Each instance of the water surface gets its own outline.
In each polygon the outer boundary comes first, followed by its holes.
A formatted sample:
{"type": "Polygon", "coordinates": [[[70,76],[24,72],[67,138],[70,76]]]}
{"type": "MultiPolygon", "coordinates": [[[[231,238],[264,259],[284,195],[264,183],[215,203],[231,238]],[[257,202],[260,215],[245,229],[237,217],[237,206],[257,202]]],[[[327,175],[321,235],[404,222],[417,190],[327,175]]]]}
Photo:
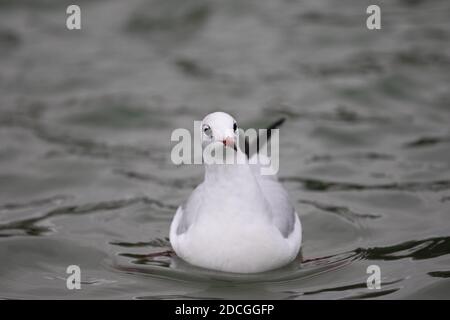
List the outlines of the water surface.
{"type": "Polygon", "coordinates": [[[313,1],[226,1],[187,0],[79,1],[82,11],[82,31],[69,31],[64,27],[68,0],[0,1],[0,299],[81,299],[175,299],[179,298],[328,299],[368,298],[401,299],[450,297],[450,26],[448,1],[378,1],[382,9],[382,31],[369,31],[365,27],[367,1],[313,1]],[[202,178],[201,166],[175,166],[170,162],[171,130],[181,127],[192,129],[193,121],[216,109],[232,113],[243,127],[261,127],[282,116],[287,119],[281,131],[281,177],[303,222],[303,263],[297,261],[279,270],[253,275],[227,274],[195,268],[164,252],[169,251],[168,229],[175,210],[202,178]],[[74,263],[82,269],[82,290],[67,290],[65,269],[74,263]],[[368,291],[366,268],[373,263],[381,267],[382,289],[368,291]]]}

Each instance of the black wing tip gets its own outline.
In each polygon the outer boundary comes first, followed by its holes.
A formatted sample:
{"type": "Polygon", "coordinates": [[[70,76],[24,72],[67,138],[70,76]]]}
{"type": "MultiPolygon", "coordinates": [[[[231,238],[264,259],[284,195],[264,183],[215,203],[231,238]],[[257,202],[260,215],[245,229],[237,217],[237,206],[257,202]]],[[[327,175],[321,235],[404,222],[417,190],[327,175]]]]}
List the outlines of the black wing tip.
{"type": "Polygon", "coordinates": [[[284,117],[282,117],[280,118],[273,123],[273,124],[269,126],[268,130],[275,129],[281,126],[286,120],[286,118],[284,117]]]}
{"type": "MultiPolygon", "coordinates": [[[[277,129],[286,121],[286,117],[282,117],[277,120],[267,127],[267,138],[265,142],[267,143],[268,139],[269,141],[271,137],[271,130],[276,129],[277,129]]],[[[248,158],[250,158],[250,143],[247,136],[246,138],[245,136],[244,146],[244,150],[247,157],[248,158]]],[[[260,138],[261,137],[257,136],[256,143],[256,152],[258,153],[260,149],[260,138]]]]}

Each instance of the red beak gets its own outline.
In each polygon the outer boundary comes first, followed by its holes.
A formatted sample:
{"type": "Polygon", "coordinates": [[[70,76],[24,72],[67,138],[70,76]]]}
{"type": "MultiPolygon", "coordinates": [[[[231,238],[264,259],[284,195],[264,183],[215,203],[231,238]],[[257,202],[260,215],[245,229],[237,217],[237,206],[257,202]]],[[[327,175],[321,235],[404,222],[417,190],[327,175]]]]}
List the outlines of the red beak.
{"type": "Polygon", "coordinates": [[[225,146],[233,146],[234,144],[234,139],[232,138],[228,137],[222,141],[225,146]]]}

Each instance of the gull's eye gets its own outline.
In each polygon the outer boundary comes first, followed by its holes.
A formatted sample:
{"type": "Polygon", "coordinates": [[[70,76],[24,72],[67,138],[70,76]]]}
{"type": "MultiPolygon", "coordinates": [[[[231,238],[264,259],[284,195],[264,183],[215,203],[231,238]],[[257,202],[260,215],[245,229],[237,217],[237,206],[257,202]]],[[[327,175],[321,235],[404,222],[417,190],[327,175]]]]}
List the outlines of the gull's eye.
{"type": "Polygon", "coordinates": [[[236,133],[237,128],[237,124],[236,121],[233,125],[233,129],[236,133]]]}
{"type": "Polygon", "coordinates": [[[208,137],[212,137],[212,131],[210,127],[211,126],[206,125],[203,127],[203,131],[208,137]]]}

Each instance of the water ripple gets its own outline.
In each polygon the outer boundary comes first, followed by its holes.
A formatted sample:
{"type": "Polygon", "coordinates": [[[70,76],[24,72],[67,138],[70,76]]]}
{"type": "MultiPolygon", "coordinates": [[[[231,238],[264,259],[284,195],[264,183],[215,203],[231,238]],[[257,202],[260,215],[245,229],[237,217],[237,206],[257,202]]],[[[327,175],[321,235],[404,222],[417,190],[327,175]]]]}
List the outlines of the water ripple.
{"type": "Polygon", "coordinates": [[[410,148],[414,148],[427,147],[439,144],[445,143],[449,143],[450,141],[450,137],[445,136],[441,137],[433,137],[427,136],[429,137],[421,137],[415,140],[406,143],[404,147],[410,148]]]}
{"type": "Polygon", "coordinates": [[[356,222],[360,219],[376,219],[381,217],[382,215],[365,213],[366,214],[356,212],[344,206],[331,205],[320,203],[316,201],[306,200],[299,200],[300,203],[310,205],[318,209],[336,214],[352,223],[356,222]]]}
{"type": "Polygon", "coordinates": [[[22,209],[26,208],[39,207],[47,205],[58,205],[69,199],[73,198],[68,196],[62,195],[56,195],[48,198],[32,200],[27,202],[13,203],[8,203],[1,205],[0,206],[0,211],[5,210],[9,211],[14,210],[22,209]]]}
{"type": "Polygon", "coordinates": [[[157,161],[161,161],[165,159],[163,151],[159,149],[155,146],[152,150],[139,148],[135,146],[123,145],[112,145],[83,138],[72,136],[53,127],[39,123],[32,119],[21,115],[9,114],[4,114],[0,116],[0,125],[12,127],[17,127],[29,130],[37,137],[47,142],[61,146],[67,153],[72,154],[103,158],[140,158],[151,159],[157,161]]]}
{"type": "Polygon", "coordinates": [[[413,192],[418,191],[427,191],[436,192],[450,189],[450,180],[443,180],[420,182],[403,182],[371,185],[346,182],[336,182],[310,178],[298,177],[280,177],[280,181],[285,182],[292,182],[301,184],[303,188],[309,191],[319,191],[323,192],[338,191],[353,191],[376,190],[386,190],[409,191],[413,192]]]}
{"type": "Polygon", "coordinates": [[[132,259],[129,261],[122,261],[118,260],[113,263],[113,268],[119,271],[123,272],[146,275],[154,277],[193,282],[205,282],[209,283],[213,282],[218,283],[222,282],[245,283],[278,283],[280,284],[295,280],[304,279],[324,273],[333,271],[347,266],[353,262],[361,259],[363,255],[363,251],[351,251],[330,256],[308,259],[301,261],[301,254],[294,262],[280,269],[254,274],[245,274],[221,272],[205,269],[188,264],[177,257],[174,252],[170,250],[152,253],[119,253],[117,256],[132,259]]]}
{"type": "MultiPolygon", "coordinates": [[[[38,224],[48,219],[56,216],[71,215],[81,215],[98,213],[104,211],[111,211],[131,206],[139,203],[143,203],[149,205],[153,205],[159,208],[166,210],[170,207],[170,211],[174,211],[172,207],[165,204],[160,201],[144,197],[132,198],[91,203],[80,205],[73,205],[60,207],[53,209],[38,217],[28,218],[14,221],[8,223],[0,224],[0,232],[17,230],[24,232],[24,234],[32,236],[39,236],[51,232],[52,228],[45,226],[39,226],[38,224]]],[[[3,233],[2,237],[12,236],[16,234],[13,233],[3,233]]]]}
{"type": "Polygon", "coordinates": [[[442,278],[450,278],[450,271],[432,271],[434,272],[429,272],[428,274],[433,277],[442,278]]]}
{"type": "Polygon", "coordinates": [[[431,259],[445,255],[450,254],[450,237],[434,237],[436,238],[431,238],[419,240],[413,240],[390,246],[382,247],[376,247],[364,249],[360,249],[363,253],[366,260],[381,260],[390,261],[408,258],[415,260],[431,259]]]}
{"type": "Polygon", "coordinates": [[[148,247],[146,246],[155,247],[170,247],[170,243],[169,238],[165,237],[166,238],[157,238],[147,242],[110,242],[110,244],[122,247],[148,247]]]}

